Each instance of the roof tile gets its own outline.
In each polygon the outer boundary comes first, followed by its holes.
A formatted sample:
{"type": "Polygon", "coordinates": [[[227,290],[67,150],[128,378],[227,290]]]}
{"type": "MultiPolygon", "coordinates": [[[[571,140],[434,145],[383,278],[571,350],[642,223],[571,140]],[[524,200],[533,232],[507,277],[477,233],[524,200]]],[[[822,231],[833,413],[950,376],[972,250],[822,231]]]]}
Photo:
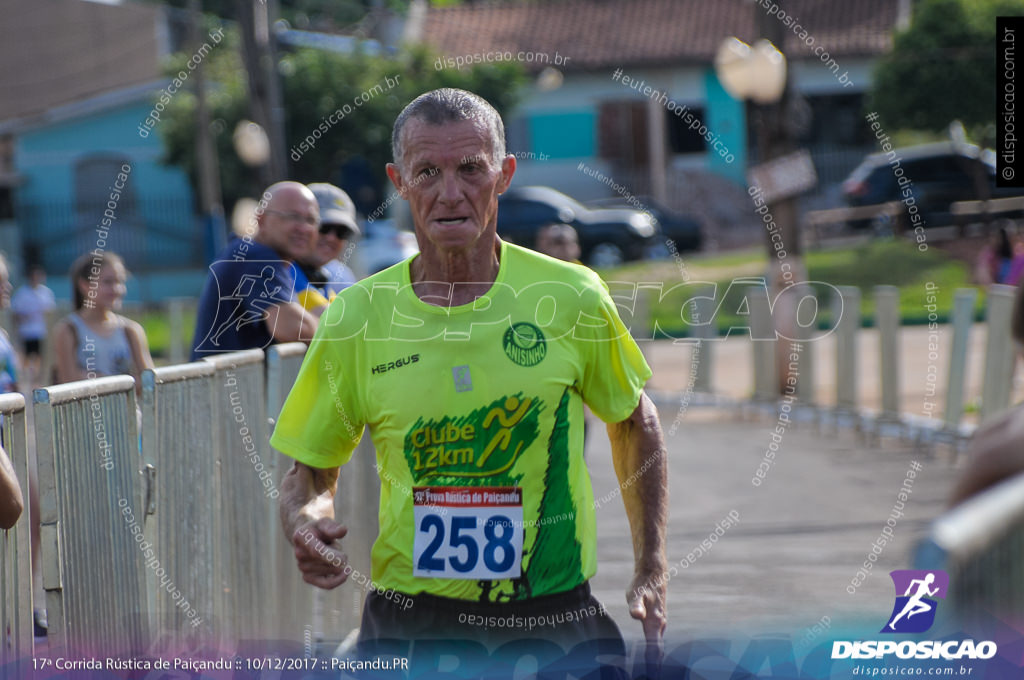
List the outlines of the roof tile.
{"type": "MultiPolygon", "coordinates": [[[[476,4],[430,9],[424,23],[422,39],[447,56],[484,54],[490,52],[540,52],[571,57],[565,70],[584,70],[631,65],[660,65],[683,62],[710,62],[723,39],[733,35],[748,41],[755,37],[755,12],[765,10],[748,0],[566,0],[562,2],[537,2],[521,1],[501,4],[476,4]]],[[[779,5],[796,20],[791,24],[804,26],[814,41],[810,47],[794,32],[787,29],[784,50],[792,58],[813,56],[813,48],[821,44],[834,57],[878,54],[889,50],[898,16],[898,0],[860,0],[854,3],[829,0],[786,0],[779,5]]],[[[539,70],[543,64],[525,62],[527,70],[539,70]]]]}

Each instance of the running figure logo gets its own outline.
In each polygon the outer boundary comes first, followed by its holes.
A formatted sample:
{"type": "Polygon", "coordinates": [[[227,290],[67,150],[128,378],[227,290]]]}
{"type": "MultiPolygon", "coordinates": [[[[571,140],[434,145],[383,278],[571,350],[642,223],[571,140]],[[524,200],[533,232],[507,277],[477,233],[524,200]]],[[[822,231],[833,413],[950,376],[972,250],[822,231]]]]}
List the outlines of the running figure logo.
{"type": "Polygon", "coordinates": [[[213,346],[219,346],[221,336],[228,330],[239,330],[246,325],[262,322],[268,309],[280,303],[281,286],[269,287],[276,277],[274,267],[267,265],[261,270],[260,275],[245,275],[241,277],[235,289],[230,296],[221,297],[220,302],[236,302],[228,317],[209,338],[213,346]],[[250,298],[253,309],[246,309],[242,302],[250,298]]]}
{"type": "Polygon", "coordinates": [[[949,576],[945,571],[898,570],[890,572],[896,591],[895,605],[887,623],[880,633],[920,633],[926,631],[933,625],[938,604],[935,598],[945,598],[948,587],[949,576]]]}

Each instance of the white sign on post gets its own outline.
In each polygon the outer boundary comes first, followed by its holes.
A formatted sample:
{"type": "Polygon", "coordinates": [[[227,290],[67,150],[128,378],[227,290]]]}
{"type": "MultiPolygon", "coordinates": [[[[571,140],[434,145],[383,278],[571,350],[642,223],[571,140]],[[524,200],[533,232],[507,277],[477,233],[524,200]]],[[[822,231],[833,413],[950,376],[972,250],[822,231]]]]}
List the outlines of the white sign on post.
{"type": "Polygon", "coordinates": [[[766,203],[771,203],[798,195],[811,189],[817,184],[817,176],[809,151],[803,149],[748,169],[748,186],[760,188],[766,203]]]}

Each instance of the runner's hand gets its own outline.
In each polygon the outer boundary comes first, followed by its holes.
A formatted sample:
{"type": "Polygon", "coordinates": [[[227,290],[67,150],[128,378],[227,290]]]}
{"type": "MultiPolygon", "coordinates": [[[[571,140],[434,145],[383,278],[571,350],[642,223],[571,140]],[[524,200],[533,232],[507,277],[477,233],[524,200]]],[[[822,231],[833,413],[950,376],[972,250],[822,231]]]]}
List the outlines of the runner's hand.
{"type": "Polygon", "coordinates": [[[331,519],[322,518],[313,522],[301,525],[293,534],[292,541],[296,558],[305,582],[324,589],[333,589],[345,581],[350,571],[347,562],[347,556],[339,550],[340,545],[337,541],[347,534],[347,528],[331,519]]]}
{"type": "Polygon", "coordinates": [[[664,570],[657,573],[637,572],[630,589],[627,593],[627,602],[631,617],[641,621],[647,645],[646,650],[647,676],[657,677],[663,655],[663,635],[667,624],[666,601],[666,580],[664,570]]]}

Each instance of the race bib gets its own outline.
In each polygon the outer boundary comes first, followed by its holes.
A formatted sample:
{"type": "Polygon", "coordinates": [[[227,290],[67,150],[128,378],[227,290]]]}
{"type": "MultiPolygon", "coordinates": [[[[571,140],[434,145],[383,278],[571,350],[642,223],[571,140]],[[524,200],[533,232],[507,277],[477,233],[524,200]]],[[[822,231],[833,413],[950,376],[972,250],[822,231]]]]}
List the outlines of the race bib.
{"type": "Polygon", "coordinates": [[[414,577],[494,580],[520,577],[523,535],[522,489],[517,487],[414,487],[414,577]]]}

